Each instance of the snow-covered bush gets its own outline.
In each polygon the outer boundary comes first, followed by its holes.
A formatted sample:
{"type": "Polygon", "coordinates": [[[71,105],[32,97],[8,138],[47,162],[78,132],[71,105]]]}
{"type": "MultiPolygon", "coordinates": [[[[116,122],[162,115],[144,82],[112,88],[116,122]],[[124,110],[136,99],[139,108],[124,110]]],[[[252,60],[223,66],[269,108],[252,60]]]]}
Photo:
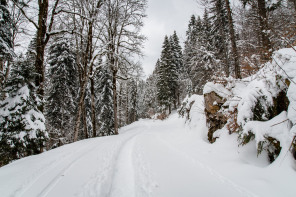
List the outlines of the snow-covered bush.
{"type": "MultiPolygon", "coordinates": [[[[296,88],[295,84],[296,76],[296,54],[295,50],[291,48],[282,49],[274,53],[272,61],[267,63],[255,74],[249,77],[242,79],[227,79],[225,85],[221,84],[207,83],[204,89],[204,95],[210,92],[214,92],[227,100],[220,108],[219,113],[222,113],[227,119],[226,127],[230,133],[239,132],[239,140],[242,145],[246,144],[251,140],[255,139],[257,145],[258,155],[265,149],[271,162],[279,155],[282,147],[291,144],[293,137],[296,133],[293,133],[296,120],[296,88]]],[[[215,135],[219,138],[219,132],[215,135]]]]}

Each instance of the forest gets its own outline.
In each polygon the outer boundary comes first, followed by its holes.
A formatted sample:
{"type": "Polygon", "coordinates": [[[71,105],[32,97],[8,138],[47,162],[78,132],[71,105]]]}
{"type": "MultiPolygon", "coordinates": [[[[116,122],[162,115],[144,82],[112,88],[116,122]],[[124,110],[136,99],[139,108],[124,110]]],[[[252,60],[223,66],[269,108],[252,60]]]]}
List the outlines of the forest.
{"type": "MultiPolygon", "coordinates": [[[[211,92],[204,89],[208,82],[225,85],[244,80],[260,71],[269,61],[275,61],[274,52],[284,48],[291,48],[296,52],[296,0],[241,0],[234,4],[228,0],[199,0],[197,4],[205,10],[202,16],[193,15],[188,21],[185,42],[181,42],[176,32],[163,36],[162,51],[151,75],[145,79],[140,59],[143,55],[142,50],[146,37],[141,32],[148,0],[0,0],[0,167],[13,161],[28,156],[38,154],[68,144],[85,139],[120,134],[118,129],[141,119],[165,119],[176,109],[182,117],[189,113],[188,98],[194,95],[202,95],[211,92]]],[[[209,118],[211,113],[206,111],[208,124],[210,128],[209,141],[213,143],[215,138],[213,133],[227,124],[230,132],[241,132],[242,125],[237,120],[236,107],[227,114],[232,121],[209,118]]],[[[286,95],[289,84],[296,84],[288,74],[281,78],[286,85],[279,91],[286,95]]],[[[269,147],[278,147],[277,143],[270,143],[274,138],[267,139],[259,148],[259,153],[269,143],[269,147]]],[[[259,114],[269,110],[264,104],[267,99],[259,97],[263,104],[258,107],[259,114]]],[[[269,120],[284,111],[278,107],[278,112],[266,118],[252,118],[248,120],[269,120]]],[[[242,133],[242,144],[247,143],[255,134],[242,133]]],[[[277,150],[269,152],[270,162],[274,161],[279,152],[277,150]]],[[[217,88],[219,93],[224,88],[217,88]]],[[[234,96],[230,99],[238,99],[234,96]]]]}

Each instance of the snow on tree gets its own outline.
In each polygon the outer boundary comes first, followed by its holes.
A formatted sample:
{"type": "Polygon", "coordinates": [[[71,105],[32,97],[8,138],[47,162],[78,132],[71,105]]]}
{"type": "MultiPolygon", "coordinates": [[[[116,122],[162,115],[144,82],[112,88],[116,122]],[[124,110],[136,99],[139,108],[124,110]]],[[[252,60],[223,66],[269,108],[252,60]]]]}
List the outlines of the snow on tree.
{"type": "Polygon", "coordinates": [[[211,8],[210,6],[209,12],[211,16],[210,19],[212,22],[212,26],[211,30],[212,36],[211,38],[214,49],[215,55],[216,56],[219,61],[220,59],[219,67],[216,66],[215,70],[218,71],[216,75],[219,77],[224,76],[228,77],[230,74],[230,70],[229,49],[229,39],[228,20],[226,8],[224,0],[211,0],[210,3],[211,8]]]}
{"type": "Polygon", "coordinates": [[[8,8],[8,5],[6,0],[1,0],[0,3],[0,90],[4,87],[5,75],[9,73],[7,73],[9,69],[5,67],[7,67],[5,63],[6,61],[11,60],[14,55],[13,48],[12,34],[13,24],[8,8]]]}
{"type": "Polygon", "coordinates": [[[128,124],[135,122],[137,119],[138,114],[137,113],[138,110],[137,109],[138,96],[137,93],[137,84],[135,80],[136,79],[132,79],[128,84],[129,90],[128,94],[129,98],[129,119],[128,124]]]}
{"type": "Polygon", "coordinates": [[[35,74],[34,66],[24,59],[22,57],[14,63],[10,77],[4,90],[6,97],[3,101],[0,101],[0,165],[6,164],[13,160],[21,158],[29,155],[41,153],[45,145],[45,143],[48,139],[48,135],[45,129],[45,119],[42,113],[38,109],[39,101],[36,95],[36,89],[34,85],[35,74]]]}
{"type": "Polygon", "coordinates": [[[172,59],[171,56],[170,45],[169,40],[167,36],[165,36],[164,42],[162,47],[163,49],[161,53],[160,64],[158,70],[157,89],[157,95],[159,103],[161,108],[167,110],[165,109],[169,108],[169,114],[171,111],[171,106],[173,99],[172,97],[173,93],[171,88],[169,84],[170,82],[170,68],[172,59]]]}
{"type": "Polygon", "coordinates": [[[73,134],[71,131],[74,125],[74,120],[77,103],[77,98],[78,86],[76,64],[75,55],[72,50],[69,39],[59,36],[54,39],[49,49],[49,55],[48,59],[49,67],[48,75],[49,81],[49,86],[47,96],[48,96],[46,104],[46,116],[50,130],[50,134],[52,138],[55,143],[53,145],[60,145],[74,141],[73,140],[73,134]]]}
{"type": "Polygon", "coordinates": [[[113,100],[113,91],[112,86],[113,88],[112,79],[112,74],[110,68],[106,66],[104,66],[100,71],[98,74],[99,76],[99,80],[97,89],[99,90],[100,94],[98,100],[97,105],[99,109],[98,120],[99,118],[99,136],[105,136],[117,134],[115,132],[114,121],[113,100]]]}
{"type": "Polygon", "coordinates": [[[178,106],[180,105],[181,93],[182,92],[181,88],[183,84],[182,81],[184,74],[185,71],[183,65],[183,60],[182,49],[180,45],[178,36],[177,35],[175,30],[174,33],[170,38],[170,41],[172,57],[172,64],[175,65],[171,68],[175,70],[173,73],[174,73],[173,79],[174,78],[173,82],[173,86],[176,86],[173,88],[175,91],[175,104],[176,106],[176,101],[178,106]]]}
{"type": "Polygon", "coordinates": [[[8,8],[8,4],[7,4],[6,0],[1,0],[0,3],[0,60],[1,64],[2,64],[4,60],[10,59],[12,58],[14,53],[13,50],[12,32],[13,24],[8,8]]]}

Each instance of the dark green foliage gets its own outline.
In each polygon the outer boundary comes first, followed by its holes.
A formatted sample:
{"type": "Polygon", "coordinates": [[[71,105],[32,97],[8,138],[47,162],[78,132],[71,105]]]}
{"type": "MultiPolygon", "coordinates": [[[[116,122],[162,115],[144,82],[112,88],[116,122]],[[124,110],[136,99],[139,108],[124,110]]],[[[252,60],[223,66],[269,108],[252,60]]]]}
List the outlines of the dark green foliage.
{"type": "Polygon", "coordinates": [[[157,96],[160,106],[164,107],[165,109],[169,108],[169,110],[171,110],[171,106],[175,99],[175,95],[174,88],[176,84],[175,82],[176,78],[176,67],[173,63],[172,58],[171,48],[169,40],[170,39],[166,36],[163,44],[160,62],[157,75],[158,76],[157,83],[157,96]]]}
{"type": "Polygon", "coordinates": [[[225,2],[224,0],[212,0],[210,1],[211,5],[209,12],[211,15],[210,19],[212,24],[211,33],[211,40],[213,48],[214,53],[217,60],[221,62],[217,65],[215,69],[217,73],[216,75],[220,77],[224,76],[228,77],[230,72],[229,41],[229,29],[227,13],[226,9],[225,2]]]}
{"type": "Polygon", "coordinates": [[[35,74],[34,67],[27,61],[22,58],[20,58],[13,66],[10,79],[8,81],[5,89],[3,90],[7,93],[5,99],[0,102],[0,165],[6,164],[12,160],[18,159],[28,155],[37,154],[43,151],[45,143],[48,139],[48,135],[45,129],[45,124],[44,126],[45,119],[42,113],[38,110],[39,100],[36,96],[34,82],[35,74]]]}
{"type": "Polygon", "coordinates": [[[280,153],[282,148],[281,149],[280,142],[273,137],[265,136],[265,140],[264,141],[260,141],[257,146],[257,155],[261,154],[262,151],[265,150],[267,151],[268,157],[271,164],[277,158],[280,153]]]}
{"type": "Polygon", "coordinates": [[[97,104],[99,112],[98,116],[99,120],[99,136],[104,136],[113,135],[115,134],[114,121],[113,100],[112,79],[112,75],[110,69],[107,67],[103,67],[98,74],[98,78],[99,77],[97,90],[100,92],[97,104]]]}
{"type": "MultiPolygon", "coordinates": [[[[75,58],[75,54],[72,52],[69,40],[61,37],[57,37],[52,44],[49,49],[49,55],[48,59],[49,65],[48,75],[49,81],[48,96],[46,106],[46,116],[50,130],[51,137],[56,139],[53,145],[57,143],[62,144],[71,142],[73,136],[72,135],[71,130],[74,125],[74,120],[77,102],[77,98],[78,86],[76,64],[75,58]]],[[[32,51],[29,57],[34,57],[32,51]]]]}
{"type": "Polygon", "coordinates": [[[1,61],[8,60],[9,60],[13,57],[14,53],[13,52],[13,48],[12,33],[13,23],[9,12],[8,9],[7,1],[5,0],[0,0],[0,64],[1,66],[1,61]]]}
{"type": "Polygon", "coordinates": [[[138,111],[137,106],[138,108],[137,103],[138,96],[137,93],[137,84],[135,80],[133,78],[128,84],[129,90],[129,94],[128,94],[130,98],[129,99],[129,123],[132,123],[136,121],[138,117],[137,112],[138,111]]]}

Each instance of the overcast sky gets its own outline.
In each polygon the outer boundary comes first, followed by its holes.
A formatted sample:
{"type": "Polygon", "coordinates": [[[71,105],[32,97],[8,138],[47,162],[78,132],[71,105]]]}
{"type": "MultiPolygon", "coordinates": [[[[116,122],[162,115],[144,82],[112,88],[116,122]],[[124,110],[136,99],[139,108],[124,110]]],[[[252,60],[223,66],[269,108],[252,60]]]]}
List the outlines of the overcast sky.
{"type": "Polygon", "coordinates": [[[147,78],[148,74],[151,74],[153,70],[157,60],[160,57],[161,49],[165,34],[166,35],[172,35],[175,29],[181,41],[182,47],[184,41],[187,28],[189,20],[192,14],[198,15],[202,15],[204,13],[200,7],[196,2],[196,0],[148,0],[148,8],[146,12],[147,16],[144,21],[143,33],[148,39],[145,43],[143,64],[143,68],[147,78]]]}

